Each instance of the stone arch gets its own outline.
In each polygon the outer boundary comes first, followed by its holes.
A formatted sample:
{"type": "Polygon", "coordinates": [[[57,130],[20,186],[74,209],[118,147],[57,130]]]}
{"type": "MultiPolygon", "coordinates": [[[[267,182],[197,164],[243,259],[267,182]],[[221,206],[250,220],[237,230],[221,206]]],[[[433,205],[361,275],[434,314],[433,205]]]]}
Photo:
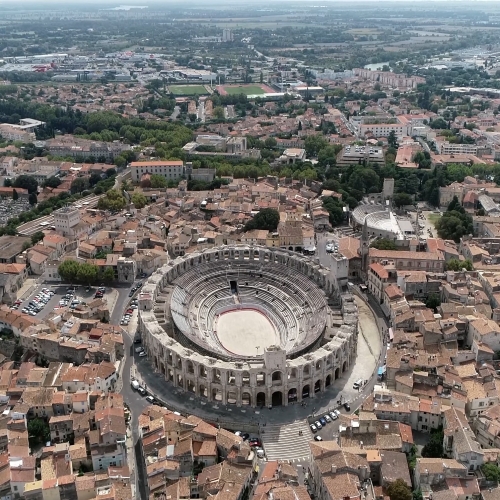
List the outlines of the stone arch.
{"type": "Polygon", "coordinates": [[[281,371],[277,370],[272,373],[272,380],[273,384],[277,383],[281,384],[283,379],[283,375],[281,371]]]}
{"type": "Polygon", "coordinates": [[[204,384],[200,384],[199,389],[199,396],[202,397],[208,398],[208,392],[207,388],[204,384]]]}
{"type": "Polygon", "coordinates": [[[340,376],[340,368],[336,368],[334,372],[334,380],[337,380],[340,376]]]}
{"type": "Polygon", "coordinates": [[[322,361],[321,360],[317,360],[315,364],[315,369],[317,370],[321,370],[322,365],[322,361]]]}
{"type": "Polygon", "coordinates": [[[310,367],[309,365],[305,365],[303,368],[303,376],[305,377],[309,377],[310,375],[310,367]]]}
{"type": "Polygon", "coordinates": [[[266,394],[263,392],[258,392],[256,396],[256,402],[257,406],[265,406],[266,404],[266,394]]]}
{"type": "Polygon", "coordinates": [[[226,398],[227,404],[236,404],[237,402],[237,391],[233,388],[234,389],[230,389],[227,391],[226,398]]]}
{"type": "Polygon", "coordinates": [[[331,375],[327,375],[326,379],[325,380],[325,387],[329,387],[331,384],[331,375]]]}
{"type": "Polygon", "coordinates": [[[215,383],[221,383],[221,373],[219,369],[214,369],[213,372],[213,380],[211,380],[215,383]]]}
{"type": "Polygon", "coordinates": [[[251,406],[252,404],[251,394],[248,392],[243,392],[241,401],[242,405],[247,406],[251,406]]]}
{"type": "Polygon", "coordinates": [[[293,402],[297,401],[298,396],[297,393],[297,389],[295,388],[291,388],[288,392],[288,402],[293,402]]]}
{"type": "Polygon", "coordinates": [[[208,374],[207,368],[203,365],[200,365],[199,370],[199,376],[203,378],[207,378],[208,374]]]}
{"type": "Polygon", "coordinates": [[[186,363],[186,369],[187,373],[192,374],[194,374],[194,365],[192,361],[191,360],[187,360],[186,363]]]}
{"type": "Polygon", "coordinates": [[[186,390],[189,392],[195,393],[196,395],[196,387],[194,381],[190,379],[187,379],[186,390]]]}
{"type": "Polygon", "coordinates": [[[250,373],[247,371],[243,371],[242,374],[242,385],[245,386],[250,386],[250,373]]]}
{"type": "Polygon", "coordinates": [[[176,383],[177,381],[177,386],[182,387],[183,387],[183,378],[181,374],[177,374],[177,378],[176,383]]]}
{"type": "Polygon", "coordinates": [[[348,367],[347,361],[344,361],[342,367],[342,371],[343,373],[347,371],[347,367],[348,367]]]}
{"type": "Polygon", "coordinates": [[[173,371],[172,369],[168,369],[166,373],[166,377],[167,381],[173,381],[173,371]]]}
{"type": "Polygon", "coordinates": [[[182,370],[182,359],[181,357],[177,355],[176,364],[176,368],[180,370],[182,370]]]}
{"type": "Polygon", "coordinates": [[[280,391],[274,391],[272,395],[272,406],[281,406],[283,403],[283,393],[280,391]]]}
{"type": "Polygon", "coordinates": [[[222,402],[223,398],[222,396],[223,396],[221,389],[217,388],[213,388],[212,391],[212,400],[218,402],[222,402]]]}
{"type": "Polygon", "coordinates": [[[231,385],[235,385],[236,379],[234,372],[231,370],[230,369],[227,373],[227,384],[231,385]]]}
{"type": "Polygon", "coordinates": [[[318,379],[315,383],[314,386],[314,392],[320,392],[322,388],[321,385],[321,380],[318,379]]]}
{"type": "Polygon", "coordinates": [[[266,382],[266,376],[265,372],[258,372],[256,376],[256,384],[258,387],[265,386],[266,382]]]}
{"type": "Polygon", "coordinates": [[[295,368],[291,368],[288,374],[288,380],[295,380],[297,377],[297,369],[295,368]]]}
{"type": "Polygon", "coordinates": [[[302,398],[306,398],[310,397],[310,388],[309,384],[308,384],[304,386],[302,390],[302,398]]]}

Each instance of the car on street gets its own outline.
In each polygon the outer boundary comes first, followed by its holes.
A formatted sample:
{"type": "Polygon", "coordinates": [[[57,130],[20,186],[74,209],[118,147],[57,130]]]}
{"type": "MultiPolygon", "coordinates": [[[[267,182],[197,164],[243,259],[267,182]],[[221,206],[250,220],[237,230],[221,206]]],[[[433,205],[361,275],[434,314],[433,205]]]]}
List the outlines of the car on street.
{"type": "Polygon", "coordinates": [[[330,423],[331,422],[331,418],[330,418],[329,414],[325,414],[323,417],[327,423],[330,423]]]}
{"type": "Polygon", "coordinates": [[[320,428],[321,430],[323,426],[322,425],[320,421],[319,420],[315,422],[314,421],[314,425],[317,427],[318,431],[320,428]]]}
{"type": "Polygon", "coordinates": [[[338,417],[336,413],[332,411],[332,412],[329,413],[330,417],[332,420],[336,420],[338,417]]]}
{"type": "Polygon", "coordinates": [[[313,433],[316,433],[318,429],[317,428],[315,424],[310,424],[310,428],[313,433]]]}
{"type": "Polygon", "coordinates": [[[260,439],[256,438],[250,438],[248,442],[251,447],[258,447],[262,446],[260,439]]]}
{"type": "Polygon", "coordinates": [[[146,390],[144,388],[140,387],[137,388],[137,392],[138,392],[143,396],[147,394],[146,390]]]}
{"type": "Polygon", "coordinates": [[[346,411],[350,411],[351,410],[350,406],[347,402],[343,404],[344,407],[346,411]]]}
{"type": "Polygon", "coordinates": [[[156,401],[154,397],[150,395],[145,398],[145,399],[152,404],[154,404],[156,401]]]}
{"type": "Polygon", "coordinates": [[[334,248],[333,244],[329,243],[328,242],[325,248],[326,252],[329,253],[333,253],[334,249],[334,248]]]}
{"type": "Polygon", "coordinates": [[[319,420],[322,426],[326,426],[327,422],[325,418],[323,417],[322,416],[319,420]]]}
{"type": "Polygon", "coordinates": [[[142,352],[143,350],[144,352],[144,348],[142,346],[140,347],[135,348],[135,352],[138,353],[142,352]]]}
{"type": "Polygon", "coordinates": [[[131,297],[133,296],[135,291],[131,291],[133,290],[130,291],[128,296],[131,297]]]}
{"type": "Polygon", "coordinates": [[[139,353],[139,357],[146,357],[147,355],[148,354],[144,351],[143,351],[139,353]]]}
{"type": "Polygon", "coordinates": [[[323,440],[321,436],[317,435],[315,437],[314,435],[314,440],[317,441],[321,441],[323,440]]]}
{"type": "Polygon", "coordinates": [[[135,344],[140,344],[142,342],[141,338],[135,338],[134,341],[135,344]]]}
{"type": "Polygon", "coordinates": [[[337,409],[335,409],[334,412],[337,416],[338,417],[340,417],[341,414],[339,410],[337,409]]]}

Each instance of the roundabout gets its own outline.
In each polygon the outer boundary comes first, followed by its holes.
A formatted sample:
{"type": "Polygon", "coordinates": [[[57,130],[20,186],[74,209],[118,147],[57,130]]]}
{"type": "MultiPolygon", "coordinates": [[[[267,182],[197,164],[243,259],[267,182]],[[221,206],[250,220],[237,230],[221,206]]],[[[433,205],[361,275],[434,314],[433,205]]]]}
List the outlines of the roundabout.
{"type": "Polygon", "coordinates": [[[310,259],[286,250],[255,246],[224,246],[181,257],[158,269],[145,283],[139,296],[139,325],[144,347],[155,371],[166,381],[187,394],[215,404],[232,405],[239,407],[274,407],[316,398],[347,372],[356,359],[358,332],[358,309],[352,294],[338,292],[338,285],[331,272],[310,259]]]}

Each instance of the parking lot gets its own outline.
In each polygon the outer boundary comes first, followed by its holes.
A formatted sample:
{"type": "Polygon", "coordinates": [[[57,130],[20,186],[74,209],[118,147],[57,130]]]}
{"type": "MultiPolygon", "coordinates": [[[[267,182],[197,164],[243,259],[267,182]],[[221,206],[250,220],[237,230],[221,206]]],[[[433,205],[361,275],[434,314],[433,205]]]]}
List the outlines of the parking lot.
{"type": "MultiPolygon", "coordinates": [[[[88,303],[96,297],[97,287],[72,286],[59,284],[55,285],[44,284],[39,286],[30,296],[19,303],[17,309],[18,311],[23,312],[39,319],[43,319],[51,312],[63,307],[76,308],[78,305],[88,303]]],[[[101,296],[109,301],[112,294],[117,292],[112,290],[106,289],[101,296]]]]}

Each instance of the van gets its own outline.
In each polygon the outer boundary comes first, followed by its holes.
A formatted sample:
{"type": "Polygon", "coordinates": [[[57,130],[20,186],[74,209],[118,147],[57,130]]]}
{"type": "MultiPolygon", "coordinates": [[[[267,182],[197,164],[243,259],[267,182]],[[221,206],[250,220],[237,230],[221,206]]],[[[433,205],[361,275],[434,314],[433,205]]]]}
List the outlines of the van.
{"type": "Polygon", "coordinates": [[[363,379],[358,379],[353,385],[353,387],[354,389],[358,389],[363,386],[363,379]]]}
{"type": "Polygon", "coordinates": [[[137,390],[139,387],[139,383],[135,380],[134,379],[131,383],[132,388],[135,390],[137,390]]]}

